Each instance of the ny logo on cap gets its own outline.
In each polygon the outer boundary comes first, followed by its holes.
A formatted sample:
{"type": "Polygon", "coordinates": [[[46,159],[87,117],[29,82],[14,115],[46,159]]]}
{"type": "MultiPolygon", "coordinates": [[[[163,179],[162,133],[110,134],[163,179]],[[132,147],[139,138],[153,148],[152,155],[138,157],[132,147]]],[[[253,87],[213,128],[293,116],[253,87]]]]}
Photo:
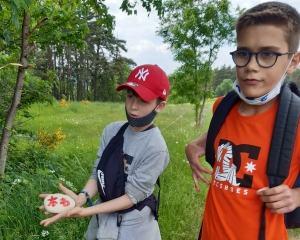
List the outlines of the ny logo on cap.
{"type": "Polygon", "coordinates": [[[138,77],[139,80],[143,79],[141,80],[146,81],[146,77],[150,74],[149,73],[148,69],[144,70],[144,68],[141,69],[140,68],[138,72],[135,76],[136,79],[138,77]]]}

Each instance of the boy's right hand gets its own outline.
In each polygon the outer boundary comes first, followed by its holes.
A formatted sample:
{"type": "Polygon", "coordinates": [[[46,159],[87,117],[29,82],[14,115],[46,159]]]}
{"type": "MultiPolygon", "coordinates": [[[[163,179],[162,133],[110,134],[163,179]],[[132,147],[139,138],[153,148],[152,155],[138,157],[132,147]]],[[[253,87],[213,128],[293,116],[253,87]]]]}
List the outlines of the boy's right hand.
{"type": "Polygon", "coordinates": [[[199,141],[198,144],[194,141],[192,141],[185,147],[186,156],[190,164],[190,166],[192,170],[192,175],[197,191],[200,191],[200,187],[198,182],[198,178],[199,178],[205,183],[209,186],[210,182],[205,176],[204,173],[212,175],[212,170],[207,169],[200,163],[199,158],[204,156],[205,154],[205,146],[206,140],[203,146],[199,146],[199,141]]]}
{"type": "MultiPolygon", "coordinates": [[[[86,202],[86,198],[84,194],[80,194],[78,195],[76,194],[72,191],[65,187],[61,184],[59,184],[59,187],[62,192],[67,195],[71,197],[75,202],[75,207],[79,207],[83,206],[86,202]]],[[[40,224],[46,226],[50,225],[50,224],[59,220],[63,218],[66,218],[66,215],[67,211],[62,213],[54,214],[47,211],[45,211],[44,214],[47,215],[51,215],[52,217],[41,221],[40,224]]],[[[48,196],[50,194],[40,194],[39,197],[44,199],[44,198],[48,196]]],[[[45,209],[44,205],[43,205],[39,207],[40,210],[44,210],[45,209]]]]}

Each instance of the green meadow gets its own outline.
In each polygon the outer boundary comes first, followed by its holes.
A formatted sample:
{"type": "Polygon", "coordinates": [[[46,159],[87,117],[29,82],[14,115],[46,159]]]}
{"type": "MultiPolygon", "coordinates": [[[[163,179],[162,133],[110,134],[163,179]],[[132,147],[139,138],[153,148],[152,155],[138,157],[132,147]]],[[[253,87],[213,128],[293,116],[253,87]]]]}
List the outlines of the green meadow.
{"type": "MultiPolygon", "coordinates": [[[[23,134],[19,136],[14,136],[6,168],[6,177],[0,184],[0,239],[6,240],[63,239],[82,240],[90,218],[72,219],[64,219],[45,228],[39,225],[40,221],[47,217],[37,208],[44,203],[37,196],[41,193],[58,193],[58,183],[62,183],[76,192],[82,189],[91,172],[99,144],[102,131],[107,124],[113,121],[125,120],[124,104],[116,103],[95,103],[71,102],[69,106],[60,106],[60,102],[56,102],[50,106],[34,105],[29,112],[36,117],[32,120],[25,122],[22,126],[23,134]],[[36,138],[41,126],[49,133],[54,133],[61,127],[61,133],[66,136],[54,150],[41,148],[38,144],[36,138]]],[[[159,127],[167,143],[170,154],[170,163],[160,178],[161,184],[161,198],[159,212],[159,223],[163,240],[193,240],[197,239],[202,217],[207,190],[207,186],[200,181],[201,191],[196,192],[192,178],[190,167],[185,156],[185,145],[207,130],[211,115],[212,99],[206,103],[203,121],[200,128],[195,127],[193,107],[189,104],[177,105],[169,104],[156,118],[154,123],[159,127]]],[[[291,239],[298,239],[300,232],[290,231],[291,239]]],[[[202,163],[208,167],[202,158],[202,163]]],[[[18,121],[24,121],[21,117],[18,121]]]]}

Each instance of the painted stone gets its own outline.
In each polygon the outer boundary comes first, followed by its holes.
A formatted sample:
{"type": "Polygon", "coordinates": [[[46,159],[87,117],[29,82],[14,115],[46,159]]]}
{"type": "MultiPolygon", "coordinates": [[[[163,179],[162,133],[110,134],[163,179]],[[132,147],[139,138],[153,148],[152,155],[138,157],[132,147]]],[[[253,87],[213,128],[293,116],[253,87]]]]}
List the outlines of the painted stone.
{"type": "Polygon", "coordinates": [[[57,193],[55,194],[50,194],[45,198],[44,199],[44,206],[46,210],[52,213],[58,213],[70,210],[75,207],[75,202],[72,198],[67,195],[57,193]]]}

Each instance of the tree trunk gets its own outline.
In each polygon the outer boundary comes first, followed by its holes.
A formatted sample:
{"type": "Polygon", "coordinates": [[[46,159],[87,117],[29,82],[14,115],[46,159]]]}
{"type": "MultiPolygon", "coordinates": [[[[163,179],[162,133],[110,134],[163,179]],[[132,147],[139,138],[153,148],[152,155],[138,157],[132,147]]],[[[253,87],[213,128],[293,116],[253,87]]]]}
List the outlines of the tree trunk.
{"type": "Polygon", "coordinates": [[[75,50],[75,70],[76,80],[77,92],[76,99],[77,101],[81,101],[82,99],[81,100],[82,92],[82,86],[81,77],[79,73],[79,68],[81,67],[80,63],[81,65],[80,57],[81,59],[80,52],[79,54],[76,48],[75,50]]]}
{"type": "Polygon", "coordinates": [[[208,83],[206,80],[204,90],[204,94],[201,107],[200,109],[199,118],[198,116],[199,127],[201,124],[203,111],[205,106],[206,97],[205,94],[207,90],[208,84],[208,83]]]}
{"type": "Polygon", "coordinates": [[[3,177],[5,172],[5,167],[7,156],[9,145],[9,141],[12,133],[13,125],[17,110],[20,105],[21,95],[24,81],[25,73],[27,66],[28,58],[30,51],[30,47],[28,44],[29,22],[30,16],[28,12],[24,11],[24,14],[22,28],[22,41],[20,61],[19,61],[22,66],[23,67],[19,67],[18,72],[14,93],[13,99],[7,114],[4,126],[2,130],[2,136],[0,144],[0,177],[3,177]]]}

